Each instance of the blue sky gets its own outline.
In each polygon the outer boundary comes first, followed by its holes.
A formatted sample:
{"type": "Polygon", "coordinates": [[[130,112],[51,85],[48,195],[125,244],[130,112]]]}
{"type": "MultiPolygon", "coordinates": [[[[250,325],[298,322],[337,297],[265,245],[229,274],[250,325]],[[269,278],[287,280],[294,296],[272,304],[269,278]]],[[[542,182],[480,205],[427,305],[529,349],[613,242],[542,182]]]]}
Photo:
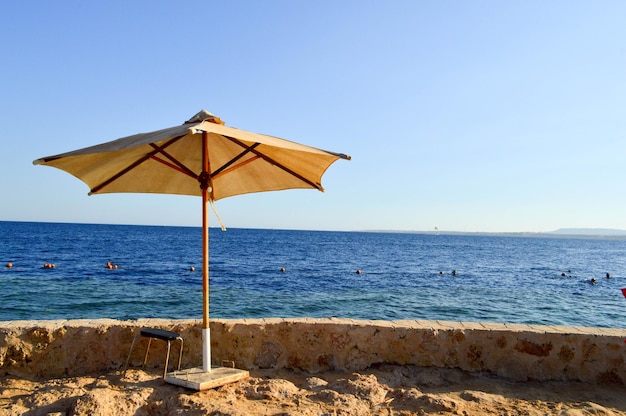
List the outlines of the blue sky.
{"type": "Polygon", "coordinates": [[[299,190],[240,196],[218,201],[216,206],[226,227],[344,230],[373,229],[483,231],[548,231],[565,227],[626,229],[626,24],[626,3],[621,1],[480,1],[266,1],[196,1],[22,2],[0,1],[0,140],[2,144],[0,220],[143,224],[200,225],[200,200],[192,197],[131,194],[87,196],[87,185],[54,168],[31,165],[34,159],[130,135],[180,124],[202,108],[218,115],[229,125],[352,155],[352,161],[337,161],[322,179],[327,192],[299,190]]]}

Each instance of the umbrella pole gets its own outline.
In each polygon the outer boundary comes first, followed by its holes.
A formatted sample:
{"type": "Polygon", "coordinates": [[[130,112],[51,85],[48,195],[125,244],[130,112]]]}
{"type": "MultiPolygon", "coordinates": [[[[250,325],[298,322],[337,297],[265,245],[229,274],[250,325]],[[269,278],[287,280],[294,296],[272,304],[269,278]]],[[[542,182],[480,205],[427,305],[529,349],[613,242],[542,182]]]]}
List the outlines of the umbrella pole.
{"type": "MultiPolygon", "coordinates": [[[[205,179],[201,184],[202,194],[202,221],[203,243],[203,265],[202,269],[203,297],[203,318],[202,329],[203,351],[203,371],[207,372],[211,371],[211,353],[210,349],[211,345],[210,337],[209,314],[209,248],[208,205],[209,200],[208,195],[208,184],[205,179]]],[[[205,132],[203,135],[203,173],[208,172],[207,139],[205,132]]]]}

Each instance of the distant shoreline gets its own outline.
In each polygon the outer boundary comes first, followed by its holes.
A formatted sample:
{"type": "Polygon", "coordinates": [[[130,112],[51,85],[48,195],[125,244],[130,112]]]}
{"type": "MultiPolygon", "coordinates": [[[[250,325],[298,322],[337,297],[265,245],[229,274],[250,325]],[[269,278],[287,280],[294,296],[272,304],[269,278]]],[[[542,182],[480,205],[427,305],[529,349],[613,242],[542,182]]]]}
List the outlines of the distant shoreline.
{"type": "Polygon", "coordinates": [[[453,231],[440,230],[438,231],[421,231],[399,230],[364,230],[361,232],[384,233],[398,233],[415,234],[432,235],[477,236],[500,237],[552,238],[566,238],[589,239],[626,239],[626,231],[622,230],[586,229],[560,229],[555,231],[543,232],[475,232],[453,231]]]}
{"type": "MultiPolygon", "coordinates": [[[[241,227],[228,227],[228,229],[242,229],[284,231],[338,232],[357,233],[386,233],[409,234],[432,235],[476,236],[507,237],[546,238],[567,238],[590,239],[626,239],[626,230],[597,228],[563,228],[552,231],[542,232],[492,232],[470,231],[428,230],[406,230],[384,229],[348,230],[285,229],[269,228],[241,227]]],[[[118,224],[98,223],[90,223],[59,221],[3,220],[0,220],[0,223],[31,223],[54,224],[70,224],[96,226],[121,226],[144,227],[168,227],[191,228],[202,228],[198,225],[179,225],[157,224],[130,224],[122,223],[118,224]]],[[[221,227],[211,227],[209,228],[219,230],[221,227]]]]}

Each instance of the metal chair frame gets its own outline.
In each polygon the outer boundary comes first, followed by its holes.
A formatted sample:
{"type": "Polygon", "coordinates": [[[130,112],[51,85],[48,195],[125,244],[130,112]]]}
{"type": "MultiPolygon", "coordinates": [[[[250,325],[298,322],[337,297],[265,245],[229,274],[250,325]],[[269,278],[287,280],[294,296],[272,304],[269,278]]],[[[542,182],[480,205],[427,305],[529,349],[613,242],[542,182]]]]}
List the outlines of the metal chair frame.
{"type": "Polygon", "coordinates": [[[171,345],[171,341],[177,340],[180,341],[180,349],[177,369],[180,370],[183,350],[183,339],[178,333],[155,328],[142,328],[139,333],[133,339],[129,353],[124,368],[124,376],[125,376],[133,349],[135,345],[136,341],[139,337],[144,337],[148,338],[148,343],[141,369],[143,369],[147,361],[149,350],[153,339],[159,339],[167,342],[167,351],[165,361],[165,365],[163,374],[163,378],[166,377],[169,361],[171,345]]]}

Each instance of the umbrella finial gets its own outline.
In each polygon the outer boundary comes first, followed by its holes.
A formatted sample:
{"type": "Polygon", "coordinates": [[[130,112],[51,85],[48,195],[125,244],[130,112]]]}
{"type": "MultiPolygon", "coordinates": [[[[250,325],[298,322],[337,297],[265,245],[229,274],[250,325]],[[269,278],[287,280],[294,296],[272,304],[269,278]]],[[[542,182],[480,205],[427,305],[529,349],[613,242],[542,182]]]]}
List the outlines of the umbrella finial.
{"type": "Polygon", "coordinates": [[[220,118],[205,110],[202,110],[196,114],[191,118],[184,123],[185,124],[199,123],[203,121],[207,121],[212,122],[216,124],[224,125],[225,124],[220,118]]]}

